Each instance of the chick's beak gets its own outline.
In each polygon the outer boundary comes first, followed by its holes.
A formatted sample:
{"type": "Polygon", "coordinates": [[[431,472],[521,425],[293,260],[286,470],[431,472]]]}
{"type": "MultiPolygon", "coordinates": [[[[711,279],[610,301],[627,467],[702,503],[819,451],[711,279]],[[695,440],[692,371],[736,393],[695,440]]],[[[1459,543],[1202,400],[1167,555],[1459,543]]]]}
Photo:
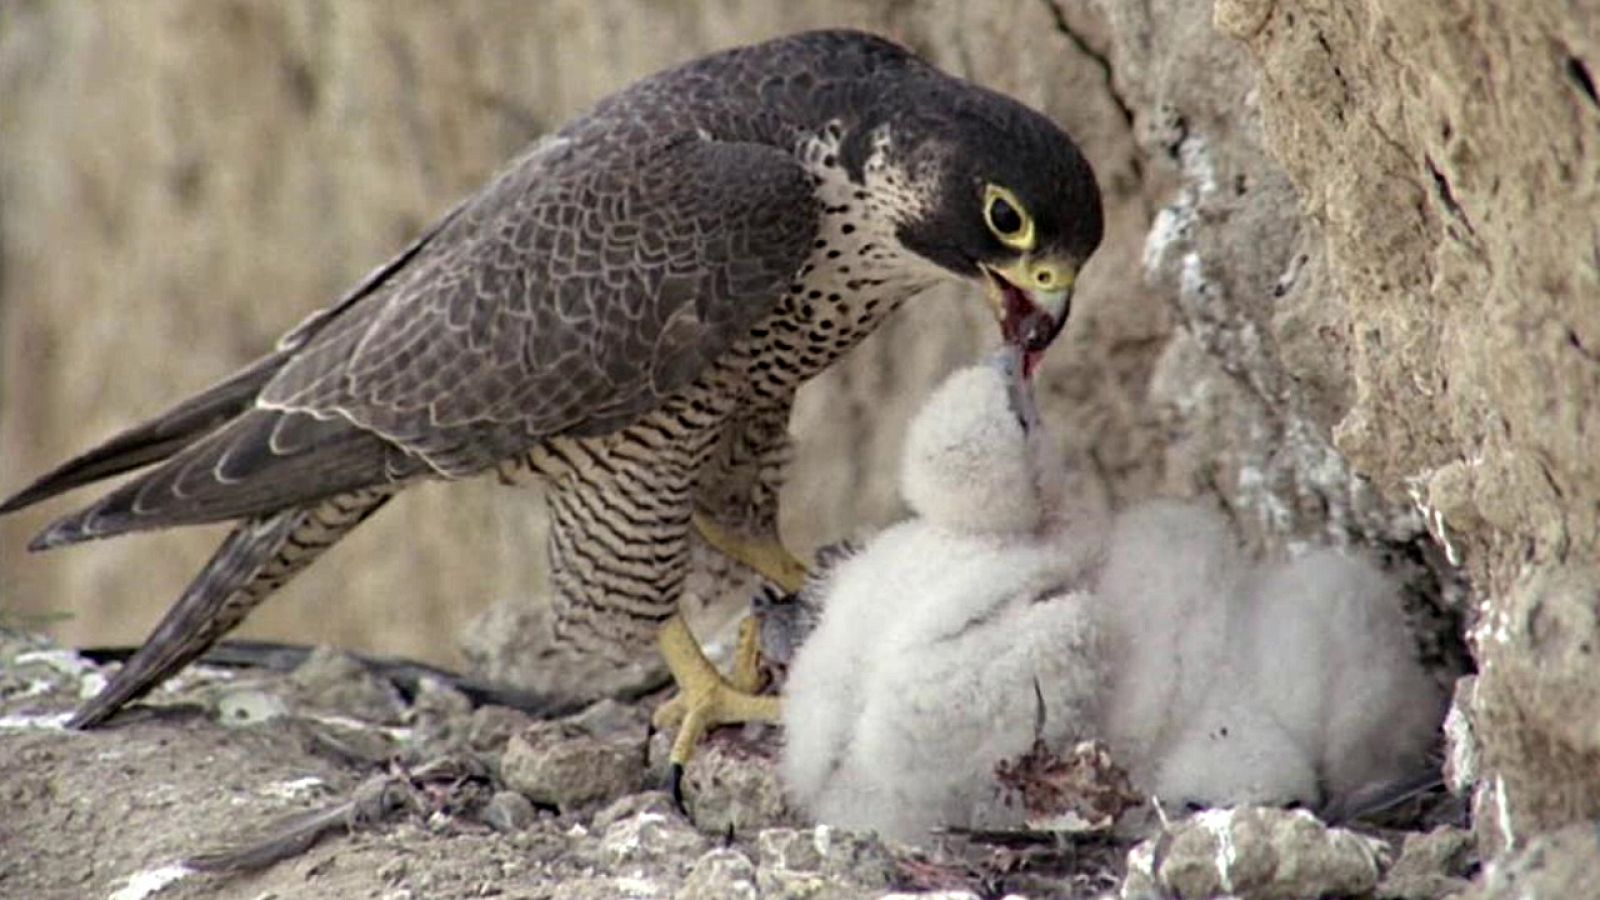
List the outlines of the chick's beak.
{"type": "Polygon", "coordinates": [[[990,362],[1003,376],[1011,408],[1015,413],[1025,433],[1032,433],[1037,429],[1041,420],[1031,380],[1032,366],[1036,361],[1031,353],[1012,343],[1007,343],[991,355],[990,362]]]}

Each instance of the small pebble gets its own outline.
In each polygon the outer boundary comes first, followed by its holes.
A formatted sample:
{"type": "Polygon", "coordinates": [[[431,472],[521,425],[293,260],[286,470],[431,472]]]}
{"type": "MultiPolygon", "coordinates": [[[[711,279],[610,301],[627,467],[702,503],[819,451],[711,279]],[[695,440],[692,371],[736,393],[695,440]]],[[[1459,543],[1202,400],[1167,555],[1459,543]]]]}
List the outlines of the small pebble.
{"type": "Polygon", "coordinates": [[[526,797],[516,791],[502,790],[492,796],[482,814],[483,821],[497,831],[504,833],[520,832],[533,822],[537,814],[534,806],[526,797]]]}

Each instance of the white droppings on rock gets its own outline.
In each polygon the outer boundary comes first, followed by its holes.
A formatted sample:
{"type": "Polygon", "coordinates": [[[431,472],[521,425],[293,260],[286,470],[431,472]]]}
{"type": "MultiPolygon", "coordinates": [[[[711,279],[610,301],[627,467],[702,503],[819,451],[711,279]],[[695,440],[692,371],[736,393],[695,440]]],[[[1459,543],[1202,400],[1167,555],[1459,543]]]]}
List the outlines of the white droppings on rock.
{"type": "Polygon", "coordinates": [[[1214,160],[1207,141],[1198,135],[1191,133],[1184,139],[1179,148],[1180,166],[1190,186],[1202,197],[1214,194],[1217,188],[1217,180],[1214,160]]]}
{"type": "MultiPolygon", "coordinates": [[[[42,665],[76,682],[78,687],[77,694],[80,699],[86,699],[98,693],[106,685],[106,679],[100,672],[97,664],[74,651],[66,649],[40,649],[17,654],[12,661],[12,666],[42,665]]],[[[35,696],[48,690],[54,685],[47,679],[40,679],[29,686],[28,692],[20,696],[35,696]]]]}
{"type": "Polygon", "coordinates": [[[261,794],[285,800],[293,800],[317,791],[326,787],[325,781],[317,776],[305,776],[298,778],[269,784],[261,788],[261,794]]]}
{"type": "Polygon", "coordinates": [[[279,694],[267,690],[249,689],[231,691],[220,698],[217,704],[219,723],[231,727],[248,727],[283,717],[289,714],[288,705],[279,694]]]}
{"type": "Polygon", "coordinates": [[[78,696],[80,700],[87,700],[99,694],[105,687],[107,683],[107,678],[98,672],[88,672],[81,677],[78,696]]]}
{"type": "Polygon", "coordinates": [[[19,691],[5,698],[10,701],[16,701],[29,699],[47,693],[56,685],[48,679],[35,679],[27,684],[19,691]]]}
{"type": "Polygon", "coordinates": [[[1192,223],[1192,213],[1177,206],[1167,206],[1158,211],[1146,237],[1142,252],[1142,267],[1147,276],[1153,276],[1160,267],[1170,246],[1186,237],[1186,233],[1192,223]]]}
{"type": "Polygon", "coordinates": [[[1213,835],[1217,846],[1215,864],[1222,888],[1230,894],[1234,892],[1232,870],[1238,858],[1238,852],[1233,840],[1232,829],[1232,821],[1234,813],[1232,809],[1204,810],[1193,818],[1213,835]]]}
{"type": "Polygon", "coordinates": [[[98,665],[74,651],[66,649],[43,649],[19,653],[13,660],[13,665],[20,666],[42,664],[63,674],[78,677],[97,671],[98,665]]]}
{"type": "Polygon", "coordinates": [[[707,843],[705,837],[680,817],[647,811],[615,822],[607,827],[601,840],[600,857],[611,866],[633,864],[655,864],[661,861],[695,855],[702,851],[707,843]]]}
{"type": "Polygon", "coordinates": [[[817,826],[809,829],[781,828],[763,829],[756,837],[757,862],[757,886],[763,896],[788,897],[833,897],[874,896],[887,889],[892,880],[895,867],[888,851],[875,835],[817,826]]]}
{"type": "Polygon", "coordinates": [[[831,842],[832,828],[824,823],[813,828],[812,835],[813,846],[820,857],[826,857],[829,853],[831,842]]]}
{"type": "Polygon", "coordinates": [[[1451,566],[1460,567],[1463,558],[1461,552],[1452,540],[1449,526],[1445,519],[1444,512],[1431,502],[1429,487],[1438,469],[1404,479],[1406,490],[1429,535],[1443,550],[1447,561],[1451,566]]]}
{"type": "Polygon", "coordinates": [[[1180,275],[1180,300],[1187,305],[1199,307],[1211,292],[1210,282],[1207,278],[1202,260],[1197,252],[1191,251],[1182,256],[1180,275]]]}
{"type": "Polygon", "coordinates": [[[298,717],[304,719],[340,728],[380,733],[398,742],[410,742],[413,736],[414,730],[411,726],[387,726],[373,722],[341,715],[311,712],[299,712],[298,717]]]}
{"type": "Polygon", "coordinates": [[[633,898],[648,898],[661,897],[666,895],[665,887],[660,882],[641,877],[625,876],[619,876],[611,880],[613,885],[620,891],[622,896],[633,898]]]}
{"type": "Polygon", "coordinates": [[[191,874],[193,870],[181,864],[170,864],[156,868],[145,870],[129,876],[124,885],[107,896],[109,900],[144,900],[164,890],[169,886],[191,874]]]}
{"type": "MultiPolygon", "coordinates": [[[[1158,885],[1156,865],[1156,840],[1145,840],[1136,845],[1128,852],[1126,860],[1126,873],[1118,895],[1125,900],[1141,900],[1148,897],[1159,897],[1162,893],[1158,885]]],[[[1169,825],[1162,814],[1163,829],[1169,825]]]]}
{"type": "Polygon", "coordinates": [[[17,714],[0,716],[0,730],[7,729],[40,729],[61,730],[65,729],[66,722],[72,717],[70,712],[43,714],[17,714]]]}
{"type": "Polygon", "coordinates": [[[184,668],[162,683],[156,690],[176,694],[182,694],[197,686],[218,683],[229,683],[236,680],[241,670],[237,670],[220,666],[209,665],[201,663],[184,668]]]}
{"type": "Polygon", "coordinates": [[[1498,775],[1494,778],[1494,804],[1496,823],[1501,841],[1501,852],[1516,847],[1516,837],[1513,829],[1510,802],[1503,777],[1498,775]]]}
{"type": "MultiPolygon", "coordinates": [[[[1197,210],[1201,200],[1215,193],[1217,184],[1214,160],[1204,141],[1191,135],[1183,141],[1179,149],[1180,163],[1185,181],[1175,200],[1158,212],[1146,236],[1141,261],[1146,278],[1154,280],[1173,246],[1188,245],[1197,220],[1197,210]]],[[[1188,253],[1183,261],[1186,278],[1190,265],[1195,266],[1197,275],[1200,261],[1197,254],[1188,253]]]]}
{"type": "Polygon", "coordinates": [[[643,842],[641,830],[651,825],[665,821],[665,817],[658,814],[643,813],[630,820],[617,823],[607,830],[604,841],[607,852],[619,858],[633,857],[641,849],[643,842]]]}
{"type": "Polygon", "coordinates": [[[1474,655],[1480,662],[1480,671],[1487,671],[1493,661],[1492,654],[1483,654],[1481,649],[1491,644],[1503,646],[1510,643],[1511,639],[1512,616],[1509,608],[1494,603],[1491,592],[1484,591],[1479,603],[1477,621],[1470,630],[1468,636],[1469,644],[1480,651],[1474,655]]]}
{"type": "Polygon", "coordinates": [[[1445,747],[1444,777],[1448,788],[1454,793],[1460,795],[1469,791],[1478,779],[1479,765],[1479,746],[1472,723],[1470,709],[1476,694],[1477,676],[1464,676],[1457,681],[1453,699],[1443,724],[1445,747]]]}
{"type": "Polygon", "coordinates": [[[1121,890],[1122,897],[1205,897],[1225,895],[1252,897],[1284,897],[1365,895],[1373,889],[1386,862],[1383,842],[1347,830],[1328,827],[1307,811],[1260,807],[1239,807],[1232,810],[1202,813],[1164,828],[1162,835],[1136,847],[1128,856],[1128,873],[1121,890]],[[1158,843],[1163,849],[1158,857],[1155,850],[1158,843]]]}
{"type": "Polygon", "coordinates": [[[1256,465],[1246,462],[1239,467],[1235,486],[1236,498],[1240,505],[1254,510],[1258,519],[1271,533],[1283,533],[1290,523],[1290,512],[1282,497],[1274,490],[1266,472],[1256,465]]]}
{"type": "Polygon", "coordinates": [[[696,860],[684,883],[675,896],[680,900],[754,900],[760,895],[756,885],[756,867],[747,855],[730,847],[719,847],[709,851],[696,860]]]}

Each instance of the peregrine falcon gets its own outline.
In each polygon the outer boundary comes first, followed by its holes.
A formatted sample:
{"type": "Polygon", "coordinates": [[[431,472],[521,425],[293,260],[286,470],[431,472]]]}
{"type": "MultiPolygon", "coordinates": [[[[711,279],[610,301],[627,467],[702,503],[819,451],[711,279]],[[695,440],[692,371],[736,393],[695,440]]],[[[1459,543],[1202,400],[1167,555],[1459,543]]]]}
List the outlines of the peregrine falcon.
{"type": "Polygon", "coordinates": [[[777,540],[776,511],[795,389],[855,345],[907,298],[943,278],[981,284],[1006,341],[1025,351],[1031,368],[1065,323],[1077,271],[1102,239],[1102,211],[1093,171],[1068,136],[1047,118],[1006,97],[940,72],[901,46],[870,34],[828,29],[711,54],[636,82],[533,145],[392,260],[284,336],[273,350],[228,378],[54,469],[0,505],[6,513],[111,475],[146,470],[40,533],[29,547],[38,550],[145,529],[230,520],[238,523],[133,658],[70,722],[91,727],[173,674],[238,624],[253,607],[413,482],[493,473],[510,482],[536,477],[549,485],[549,559],[558,639],[624,659],[657,638],[683,693],[659,718],[681,724],[675,762],[698,733],[717,722],[777,718],[777,699],[751,696],[746,653],[731,685],[715,673],[676,613],[695,528],[719,549],[793,589],[804,570],[777,540]]]}

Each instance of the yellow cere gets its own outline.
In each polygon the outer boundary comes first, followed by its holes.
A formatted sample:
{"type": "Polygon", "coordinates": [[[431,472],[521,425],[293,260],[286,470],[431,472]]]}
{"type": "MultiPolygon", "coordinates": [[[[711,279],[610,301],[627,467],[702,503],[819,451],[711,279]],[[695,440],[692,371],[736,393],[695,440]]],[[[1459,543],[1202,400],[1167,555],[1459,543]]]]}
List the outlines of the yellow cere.
{"type": "Polygon", "coordinates": [[[1041,260],[1027,265],[1029,271],[1028,280],[1041,289],[1052,290],[1063,290],[1072,288],[1074,280],[1074,273],[1050,262],[1041,260]]]}

